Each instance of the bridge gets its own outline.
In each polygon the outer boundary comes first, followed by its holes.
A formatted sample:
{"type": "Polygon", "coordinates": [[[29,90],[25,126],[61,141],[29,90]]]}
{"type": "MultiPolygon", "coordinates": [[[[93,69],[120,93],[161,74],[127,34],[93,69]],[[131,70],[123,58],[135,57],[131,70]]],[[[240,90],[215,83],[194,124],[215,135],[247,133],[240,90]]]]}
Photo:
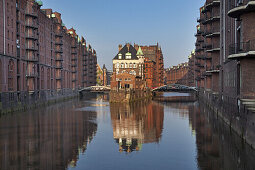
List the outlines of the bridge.
{"type": "Polygon", "coordinates": [[[97,93],[104,92],[108,92],[112,89],[110,87],[106,86],[89,86],[91,87],[86,87],[79,90],[79,93],[86,92],[93,92],[97,93]]]}
{"type": "Polygon", "coordinates": [[[194,87],[191,87],[183,85],[176,84],[172,84],[170,85],[166,85],[153,89],[152,92],[182,92],[186,93],[184,92],[188,93],[191,92],[195,92],[198,90],[194,87]]]}

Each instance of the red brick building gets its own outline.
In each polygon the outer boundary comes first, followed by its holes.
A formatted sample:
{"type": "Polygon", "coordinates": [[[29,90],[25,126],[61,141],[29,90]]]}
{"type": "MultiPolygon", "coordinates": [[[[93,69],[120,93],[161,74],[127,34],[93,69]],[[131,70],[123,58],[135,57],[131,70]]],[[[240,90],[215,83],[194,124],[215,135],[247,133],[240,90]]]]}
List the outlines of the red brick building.
{"type": "Polygon", "coordinates": [[[68,30],[63,23],[60,13],[54,12],[50,9],[41,9],[42,5],[42,1],[28,0],[10,0],[6,1],[0,1],[0,38],[0,71],[0,97],[5,106],[14,105],[18,102],[22,103],[26,101],[47,100],[52,97],[60,95],[71,94],[78,88],[94,85],[96,84],[96,69],[97,59],[96,52],[91,46],[86,44],[85,38],[80,39],[73,28],[68,30]]]}
{"type": "Polygon", "coordinates": [[[114,57],[113,62],[113,74],[111,82],[111,87],[113,90],[122,89],[142,89],[146,87],[146,84],[144,78],[144,57],[140,47],[138,51],[129,43],[122,47],[122,45],[119,45],[119,50],[118,54],[114,57]]]}
{"type": "Polygon", "coordinates": [[[194,68],[196,84],[200,91],[200,96],[204,98],[207,102],[217,108],[221,112],[225,119],[231,122],[231,126],[240,134],[238,135],[245,134],[244,139],[254,146],[253,138],[254,134],[254,118],[250,114],[255,112],[255,107],[254,103],[255,99],[255,40],[255,0],[224,0],[220,1],[214,0],[206,0],[204,6],[200,8],[200,17],[197,21],[199,22],[196,35],[197,39],[196,43],[195,64],[194,68]]]}
{"type": "MultiPolygon", "coordinates": [[[[149,88],[154,88],[159,87],[164,85],[164,62],[163,55],[161,47],[160,47],[158,43],[157,45],[144,46],[140,46],[144,55],[145,61],[147,63],[147,67],[145,66],[146,73],[147,72],[153,73],[151,74],[153,75],[145,74],[145,79],[149,88]]],[[[137,49],[140,47],[136,44],[133,46],[137,49]]]]}
{"type": "Polygon", "coordinates": [[[189,76],[188,78],[189,67],[188,63],[183,63],[181,64],[177,65],[179,66],[174,66],[166,70],[166,80],[167,84],[176,84],[187,85],[188,87],[189,83],[189,76]]]}

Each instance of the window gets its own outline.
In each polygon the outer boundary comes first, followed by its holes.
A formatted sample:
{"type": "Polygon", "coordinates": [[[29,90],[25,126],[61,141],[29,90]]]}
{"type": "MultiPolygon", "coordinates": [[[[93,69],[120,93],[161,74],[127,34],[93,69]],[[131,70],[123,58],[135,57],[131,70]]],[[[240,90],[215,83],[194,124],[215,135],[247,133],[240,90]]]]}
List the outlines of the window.
{"type": "Polygon", "coordinates": [[[121,59],[122,59],[122,54],[118,54],[118,58],[121,59]]]}
{"type": "Polygon", "coordinates": [[[44,69],[45,68],[41,67],[41,89],[44,89],[44,69]]]}
{"type": "Polygon", "coordinates": [[[128,64],[126,62],[125,64],[125,68],[128,68],[128,64]]]}
{"type": "Polygon", "coordinates": [[[131,76],[132,75],[136,75],[136,73],[133,69],[132,71],[130,71],[131,76]]]}
{"type": "Polygon", "coordinates": [[[8,70],[8,89],[9,91],[13,91],[14,89],[14,61],[12,60],[9,61],[8,70]]]}
{"type": "Polygon", "coordinates": [[[129,67],[132,68],[132,63],[131,64],[130,62],[129,67]]]}
{"type": "Polygon", "coordinates": [[[121,64],[121,68],[124,68],[124,64],[122,62],[121,64]]]}

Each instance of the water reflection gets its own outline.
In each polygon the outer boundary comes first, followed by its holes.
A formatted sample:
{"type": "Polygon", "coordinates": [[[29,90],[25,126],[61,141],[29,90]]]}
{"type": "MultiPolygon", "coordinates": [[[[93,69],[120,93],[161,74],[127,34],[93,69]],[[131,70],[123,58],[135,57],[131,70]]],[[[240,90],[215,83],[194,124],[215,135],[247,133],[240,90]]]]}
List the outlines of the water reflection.
{"type": "Polygon", "coordinates": [[[108,95],[87,94],[84,100],[75,100],[38,109],[33,111],[11,114],[0,117],[0,169],[48,169],[91,169],[95,170],[100,169],[153,169],[167,169],[236,170],[254,170],[255,164],[255,152],[250,147],[243,143],[239,137],[234,133],[214,114],[198,103],[190,103],[158,102],[148,101],[131,104],[108,104],[108,95]]]}
{"type": "Polygon", "coordinates": [[[126,152],[138,151],[142,149],[142,145],[145,143],[151,143],[155,142],[158,143],[161,137],[163,128],[164,112],[164,106],[160,104],[152,102],[140,102],[132,104],[111,104],[110,106],[112,126],[113,128],[113,136],[116,142],[119,146],[119,152],[125,151],[126,152]]]}
{"type": "Polygon", "coordinates": [[[234,169],[243,170],[255,170],[255,153],[253,149],[242,141],[240,137],[236,135],[236,133],[231,131],[231,130],[224,122],[208,109],[202,105],[198,106],[189,108],[189,114],[193,129],[197,132],[196,133],[197,157],[198,164],[201,169],[220,170],[236,170],[234,169]]]}
{"type": "Polygon", "coordinates": [[[87,147],[87,143],[91,141],[97,130],[97,125],[89,120],[96,120],[96,112],[75,112],[74,110],[77,106],[77,101],[69,102],[35,110],[30,112],[19,113],[11,115],[1,116],[0,121],[0,169],[40,169],[44,170],[57,169],[65,169],[69,166],[75,166],[80,153],[84,153],[87,147]]]}

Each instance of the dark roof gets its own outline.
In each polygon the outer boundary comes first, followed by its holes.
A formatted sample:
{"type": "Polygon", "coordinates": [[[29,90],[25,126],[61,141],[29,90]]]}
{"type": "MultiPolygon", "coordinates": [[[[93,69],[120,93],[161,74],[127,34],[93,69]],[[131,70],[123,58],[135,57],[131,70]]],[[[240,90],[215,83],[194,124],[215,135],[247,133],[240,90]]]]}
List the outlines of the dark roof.
{"type": "Polygon", "coordinates": [[[125,57],[126,53],[129,53],[127,52],[131,53],[131,59],[126,59],[129,60],[138,60],[138,57],[136,56],[137,52],[135,48],[131,45],[130,46],[128,51],[127,43],[114,58],[114,60],[119,60],[119,59],[119,57],[119,56],[117,55],[122,54],[122,59],[120,59],[121,60],[125,60],[125,57]]]}

